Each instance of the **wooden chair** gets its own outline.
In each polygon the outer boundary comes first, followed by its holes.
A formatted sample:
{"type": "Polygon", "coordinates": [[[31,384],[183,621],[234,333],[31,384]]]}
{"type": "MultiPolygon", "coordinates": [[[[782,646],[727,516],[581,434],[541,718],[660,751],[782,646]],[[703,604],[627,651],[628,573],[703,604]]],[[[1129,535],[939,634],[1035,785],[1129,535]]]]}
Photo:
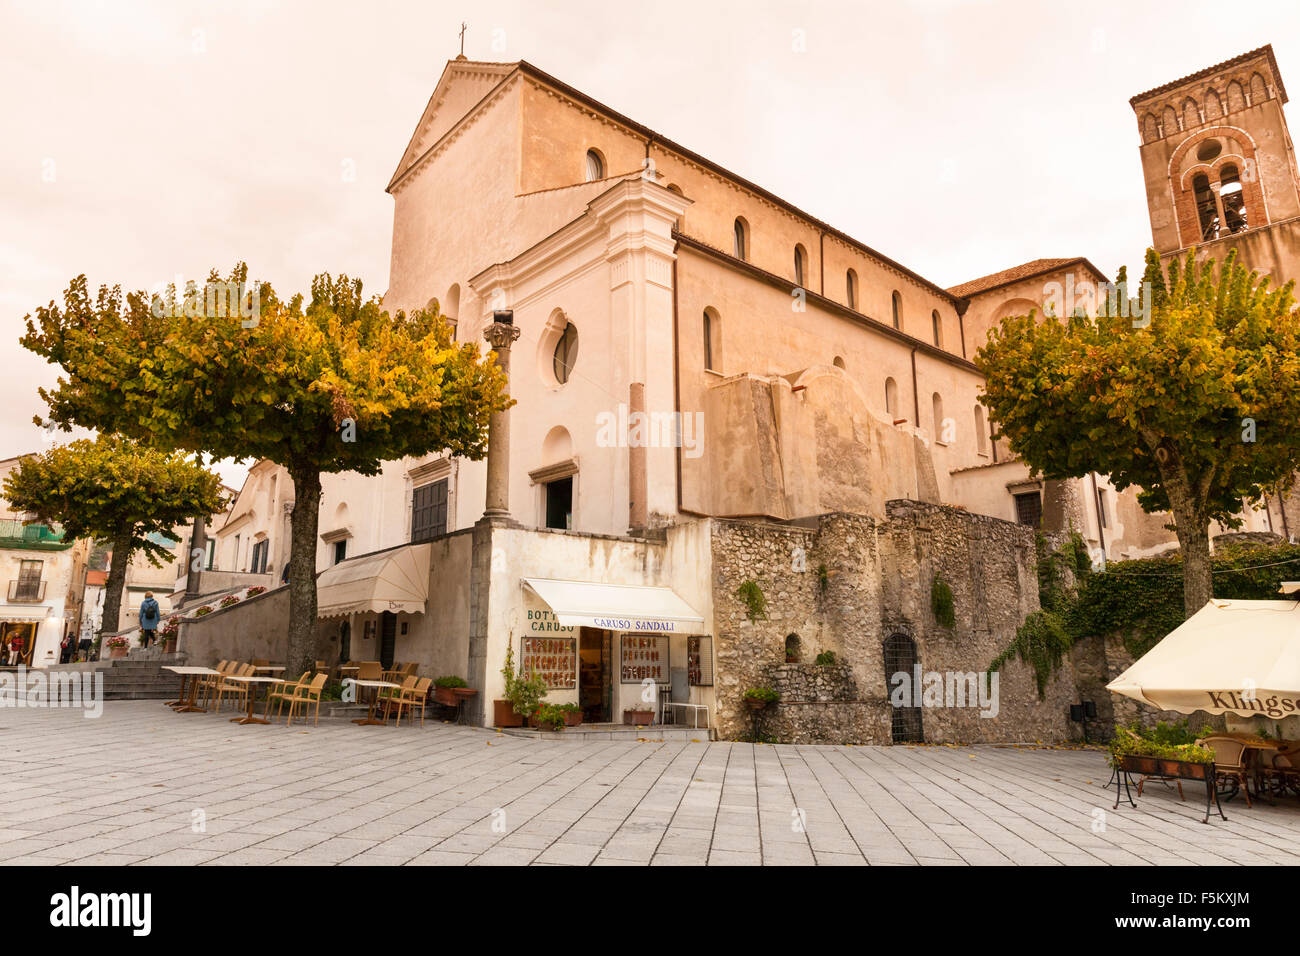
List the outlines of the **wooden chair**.
{"type": "MultiPolygon", "coordinates": [[[[195,699],[197,700],[201,698],[206,700],[210,697],[211,689],[215,684],[219,675],[204,675],[198,679],[196,686],[195,699]]],[[[220,672],[224,670],[228,663],[226,659],[221,659],[214,669],[220,672]]]]}
{"type": "MultiPolygon", "coordinates": [[[[217,691],[216,711],[220,712],[222,702],[229,695],[233,703],[237,703],[237,708],[247,706],[247,696],[251,688],[250,684],[240,681],[235,681],[223,678],[217,691]]],[[[253,665],[249,663],[239,664],[231,676],[251,676],[253,672],[253,665]]]]}
{"type": "Polygon", "coordinates": [[[1250,763],[1250,752],[1245,743],[1238,739],[1221,736],[1209,736],[1197,742],[1215,751],[1216,786],[1219,779],[1235,780],[1244,794],[1248,808],[1252,806],[1248,783],[1252,770],[1250,763]]]}
{"type": "Polygon", "coordinates": [[[1275,795],[1284,795],[1289,787],[1300,792],[1300,754],[1292,751],[1273,754],[1271,763],[1260,767],[1261,775],[1264,782],[1275,795]]]}
{"type": "Polygon", "coordinates": [[[403,679],[400,688],[381,688],[376,707],[382,707],[384,720],[387,720],[392,707],[407,693],[413,690],[417,682],[417,678],[411,676],[403,679]]]}
{"type": "Polygon", "coordinates": [[[238,666],[238,662],[229,660],[222,660],[216,669],[220,673],[206,677],[202,686],[205,694],[205,706],[212,706],[216,701],[222,682],[226,675],[235,672],[238,666]]]}
{"type": "Polygon", "coordinates": [[[299,687],[307,685],[312,677],[311,670],[303,672],[297,681],[282,680],[270,685],[270,689],[267,694],[265,716],[269,716],[273,699],[277,704],[277,717],[283,706],[284,701],[290,699],[299,687]]]}
{"type": "Polygon", "coordinates": [[[291,725],[292,719],[297,709],[301,704],[304,721],[307,708],[314,703],[316,708],[315,713],[314,725],[319,723],[319,707],[323,690],[326,680],[326,674],[316,674],[311,680],[309,684],[295,688],[294,694],[289,698],[289,709],[286,720],[286,726],[291,725]]]}
{"type": "Polygon", "coordinates": [[[426,678],[417,679],[414,685],[409,691],[404,688],[400,695],[395,702],[397,710],[397,726],[400,726],[400,721],[403,709],[411,709],[413,720],[414,709],[418,708],[421,718],[421,725],[423,727],[426,704],[433,678],[426,678]]]}

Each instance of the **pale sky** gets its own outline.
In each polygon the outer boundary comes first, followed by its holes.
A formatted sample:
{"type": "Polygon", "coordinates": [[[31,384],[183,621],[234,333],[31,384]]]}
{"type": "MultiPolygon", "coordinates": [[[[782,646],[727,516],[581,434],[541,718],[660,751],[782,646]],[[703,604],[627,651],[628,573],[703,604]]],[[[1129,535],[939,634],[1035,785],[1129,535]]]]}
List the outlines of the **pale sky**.
{"type": "MultiPolygon", "coordinates": [[[[1085,255],[1109,275],[1123,263],[1138,264],[1150,238],[1130,96],[1272,41],[1284,82],[1300,87],[1300,6],[1294,3],[1088,2],[937,0],[881,3],[783,2],[443,2],[76,2],[0,0],[0,357],[0,458],[48,447],[31,417],[45,410],[35,391],[56,373],[18,345],[23,316],[84,272],[91,283],[148,289],[177,275],[197,279],[242,259],[282,292],[304,290],[316,271],[348,272],[379,294],[387,288],[393,207],[386,185],[447,59],[457,54],[461,20],[468,22],[465,52],[472,59],[530,62],[615,109],[748,178],[945,287],[1034,258],[1085,255]],[[795,51],[795,30],[803,31],[807,51],[795,51]]],[[[222,466],[226,481],[238,488],[244,468],[222,466]]]]}

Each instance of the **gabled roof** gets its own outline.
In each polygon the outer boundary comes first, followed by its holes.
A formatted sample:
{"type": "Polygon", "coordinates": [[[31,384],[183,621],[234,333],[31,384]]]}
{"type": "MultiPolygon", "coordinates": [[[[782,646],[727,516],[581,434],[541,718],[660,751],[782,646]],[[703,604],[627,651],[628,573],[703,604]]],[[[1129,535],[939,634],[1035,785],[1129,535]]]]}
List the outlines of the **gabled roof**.
{"type": "Polygon", "coordinates": [[[1098,278],[1105,282],[1106,276],[1085,257],[1072,258],[1040,258],[951,287],[947,291],[954,296],[966,298],[1037,276],[1061,270],[1068,267],[1081,264],[1088,269],[1098,278]]]}
{"type": "Polygon", "coordinates": [[[1264,55],[1268,61],[1281,103],[1287,103],[1287,97],[1271,44],[1265,45],[1222,62],[1131,97],[1129,102],[1135,109],[1138,103],[1152,97],[1176,88],[1186,83],[1196,81],[1264,55]]]}
{"type": "Polygon", "coordinates": [[[960,313],[966,307],[959,297],[884,254],[797,207],[771,192],[609,107],[524,60],[506,63],[452,60],[444,71],[407,149],[387,188],[389,193],[424,154],[434,147],[446,132],[478,110],[497,88],[517,73],[527,76],[646,139],[648,143],[669,151],[722,177],[763,199],[806,221],[809,225],[877,260],[943,297],[951,299],[960,313]],[[489,71],[500,79],[483,89],[481,98],[461,116],[436,119],[438,110],[450,90],[455,74],[489,71]]]}
{"type": "Polygon", "coordinates": [[[462,56],[447,63],[431,96],[387,188],[391,190],[403,173],[466,113],[453,116],[441,116],[440,110],[457,81],[476,80],[480,95],[474,97],[475,103],[498,85],[502,79],[514,72],[519,62],[504,63],[468,60],[462,56]]]}

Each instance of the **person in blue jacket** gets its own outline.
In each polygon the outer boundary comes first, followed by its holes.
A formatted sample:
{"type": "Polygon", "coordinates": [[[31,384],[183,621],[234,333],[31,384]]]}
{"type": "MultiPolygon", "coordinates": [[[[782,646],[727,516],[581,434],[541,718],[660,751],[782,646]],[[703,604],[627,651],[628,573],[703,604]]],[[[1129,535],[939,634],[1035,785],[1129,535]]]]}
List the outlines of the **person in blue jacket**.
{"type": "Polygon", "coordinates": [[[151,591],[146,593],[145,598],[140,607],[139,614],[139,621],[142,633],[142,646],[147,647],[152,645],[156,639],[157,631],[160,619],[160,608],[151,591]]]}

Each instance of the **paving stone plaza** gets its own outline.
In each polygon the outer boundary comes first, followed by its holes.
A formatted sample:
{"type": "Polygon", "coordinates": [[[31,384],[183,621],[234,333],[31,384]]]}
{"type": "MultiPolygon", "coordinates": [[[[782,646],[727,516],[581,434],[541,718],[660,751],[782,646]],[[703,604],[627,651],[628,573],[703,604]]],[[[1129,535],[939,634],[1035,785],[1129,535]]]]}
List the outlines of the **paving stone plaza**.
{"type": "Polygon", "coordinates": [[[1225,805],[1228,820],[1203,825],[1200,795],[1189,785],[1186,803],[1157,783],[1133,808],[1116,810],[1102,751],[1018,748],[774,746],[724,742],[631,740],[566,742],[506,737],[491,731],[431,722],[424,727],[360,727],[343,720],[323,720],[316,728],[230,724],[227,713],[177,715],[157,701],[108,702],[97,720],[70,709],[0,709],[0,741],[7,771],[0,779],[0,862],[7,864],[300,864],[823,865],[1290,864],[1300,862],[1300,816],[1290,804],[1247,809],[1238,797],[1225,805]]]}

